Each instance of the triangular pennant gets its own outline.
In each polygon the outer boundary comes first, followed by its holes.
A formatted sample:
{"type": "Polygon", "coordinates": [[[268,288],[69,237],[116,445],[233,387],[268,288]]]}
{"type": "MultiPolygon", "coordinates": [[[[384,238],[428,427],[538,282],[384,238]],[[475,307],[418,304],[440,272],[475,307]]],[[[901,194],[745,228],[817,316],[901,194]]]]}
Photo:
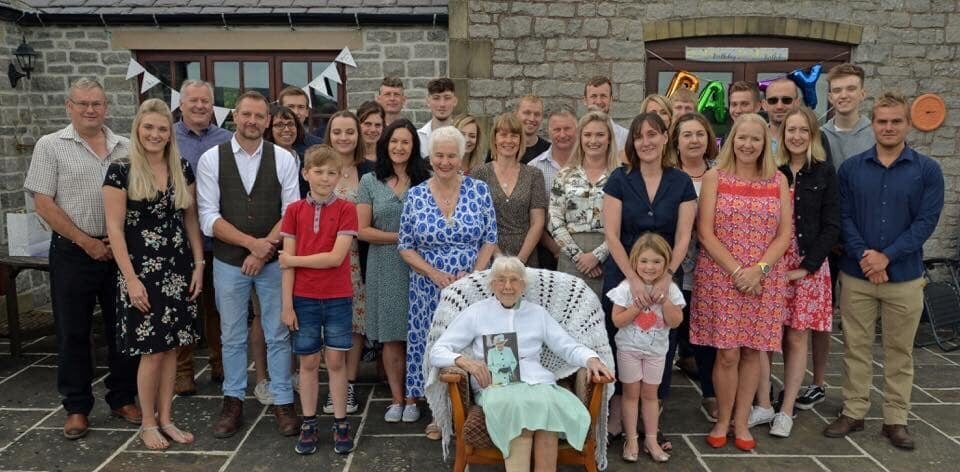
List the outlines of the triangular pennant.
{"type": "Polygon", "coordinates": [[[142,78],[141,95],[153,87],[160,83],[160,79],[153,75],[148,72],[144,72],[142,78]]]}
{"type": "Polygon", "coordinates": [[[126,79],[128,80],[140,74],[146,72],[143,66],[133,59],[130,59],[126,75],[126,79]]]}
{"type": "Polygon", "coordinates": [[[337,62],[331,62],[325,70],[321,73],[321,77],[328,79],[338,84],[342,84],[339,73],[336,66],[337,62]]]}
{"type": "Polygon", "coordinates": [[[175,90],[171,90],[171,99],[170,106],[171,112],[176,110],[180,105],[180,98],[181,96],[179,92],[175,90]]]}
{"type": "Polygon", "coordinates": [[[341,63],[356,68],[357,65],[348,47],[344,47],[333,61],[341,63]]]}
{"type": "MultiPolygon", "coordinates": [[[[313,89],[319,94],[328,98],[333,99],[333,98],[327,91],[327,87],[323,75],[317,77],[306,86],[313,89]]],[[[309,92],[308,95],[309,98],[309,92]]]]}
{"type": "Polygon", "coordinates": [[[214,106],[214,113],[217,125],[217,126],[221,126],[226,119],[228,115],[231,111],[229,108],[220,107],[218,106],[214,106]]]}
{"type": "Polygon", "coordinates": [[[312,86],[309,85],[302,87],[302,89],[305,93],[308,99],[308,108],[313,108],[312,102],[311,91],[311,87],[312,86]]]}

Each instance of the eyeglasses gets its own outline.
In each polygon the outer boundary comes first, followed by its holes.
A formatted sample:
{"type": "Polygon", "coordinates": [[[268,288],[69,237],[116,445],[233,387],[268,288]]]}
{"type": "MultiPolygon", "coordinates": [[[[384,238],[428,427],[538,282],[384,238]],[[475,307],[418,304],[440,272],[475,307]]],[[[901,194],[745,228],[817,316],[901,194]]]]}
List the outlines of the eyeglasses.
{"type": "Polygon", "coordinates": [[[291,122],[284,123],[280,122],[281,123],[274,123],[271,128],[278,129],[296,129],[296,124],[291,122]]]}
{"type": "Polygon", "coordinates": [[[791,105],[795,99],[794,97],[785,96],[779,97],[774,96],[772,97],[766,97],[766,102],[771,105],[777,105],[780,101],[785,105],[791,105]]]}
{"type": "Polygon", "coordinates": [[[82,101],[75,101],[71,99],[67,99],[74,105],[81,109],[93,108],[95,110],[100,110],[107,106],[105,102],[96,101],[92,102],[82,101]]]}

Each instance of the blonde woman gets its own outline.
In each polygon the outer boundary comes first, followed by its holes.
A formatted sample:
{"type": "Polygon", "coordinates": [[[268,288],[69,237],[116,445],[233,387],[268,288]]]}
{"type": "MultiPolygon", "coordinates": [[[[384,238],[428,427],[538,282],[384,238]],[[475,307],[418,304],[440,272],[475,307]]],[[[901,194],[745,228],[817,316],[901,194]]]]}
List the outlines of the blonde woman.
{"type": "Polygon", "coordinates": [[[171,413],[176,366],[176,347],[194,343],[198,337],[193,326],[197,313],[195,301],[201,292],[203,279],[203,250],[195,197],[194,176],[188,163],[181,158],[172,136],[173,118],[168,106],[159,99],[149,99],[141,105],[133,124],[129,158],[110,165],[104,183],[103,193],[107,230],[113,255],[120,273],[117,306],[119,324],[118,341],[121,349],[129,355],[140,355],[137,382],[143,418],[140,436],[147,449],[166,449],[170,444],[167,439],[183,444],[193,443],[193,435],[176,427],[171,419],[171,413]]]}
{"type": "Polygon", "coordinates": [[[489,187],[497,217],[498,246],[502,254],[514,255],[531,267],[538,267],[536,248],[544,227],[548,203],[543,175],[540,170],[522,163],[521,158],[525,149],[523,125],[514,113],[504,113],[496,118],[490,140],[490,147],[493,161],[473,171],[472,176],[486,183],[489,187]]]}
{"type": "Polygon", "coordinates": [[[462,159],[463,163],[463,174],[468,175],[475,170],[484,164],[484,159],[480,149],[480,145],[482,138],[482,134],[478,123],[475,117],[469,114],[460,116],[454,120],[454,126],[461,131],[465,139],[466,148],[465,153],[462,159]]]}
{"type": "Polygon", "coordinates": [[[640,106],[640,113],[656,113],[669,128],[673,122],[674,118],[674,114],[673,103],[671,99],[661,95],[655,94],[650,94],[644,98],[640,106]]]}
{"type": "Polygon", "coordinates": [[[579,121],[578,132],[572,155],[564,168],[557,174],[551,190],[549,210],[549,230],[562,250],[558,262],[558,270],[584,279],[597,296],[601,298],[602,266],[609,254],[604,238],[602,210],[604,193],[603,188],[609,176],[620,164],[610,119],[605,113],[593,111],[586,114],[579,121]]]}

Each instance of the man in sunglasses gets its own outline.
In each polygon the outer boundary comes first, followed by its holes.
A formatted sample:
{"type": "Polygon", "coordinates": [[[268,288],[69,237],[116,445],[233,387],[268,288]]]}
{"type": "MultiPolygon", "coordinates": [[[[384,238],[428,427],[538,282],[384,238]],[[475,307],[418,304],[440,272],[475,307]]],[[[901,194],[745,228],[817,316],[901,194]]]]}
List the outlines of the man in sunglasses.
{"type": "Polygon", "coordinates": [[[776,148],[778,131],[787,113],[795,109],[800,105],[798,88],[790,79],[783,78],[774,81],[767,87],[764,100],[762,106],[768,117],[769,125],[769,132],[773,139],[771,142],[774,148],[776,148]]]}

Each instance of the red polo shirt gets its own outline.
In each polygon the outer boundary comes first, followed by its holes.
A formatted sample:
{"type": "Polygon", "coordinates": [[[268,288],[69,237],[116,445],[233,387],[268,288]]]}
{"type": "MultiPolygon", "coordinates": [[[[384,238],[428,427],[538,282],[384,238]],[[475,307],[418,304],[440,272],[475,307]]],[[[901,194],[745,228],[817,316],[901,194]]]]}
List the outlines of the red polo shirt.
{"type": "MultiPolygon", "coordinates": [[[[302,256],[328,252],[332,251],[338,235],[358,236],[358,220],[354,204],[332,195],[325,202],[316,202],[308,192],[307,197],[289,205],[282,220],[281,233],[283,237],[295,239],[296,255],[302,256]]],[[[293,295],[315,299],[328,299],[353,297],[350,261],[349,252],[338,267],[323,269],[296,267],[293,295]]]]}

